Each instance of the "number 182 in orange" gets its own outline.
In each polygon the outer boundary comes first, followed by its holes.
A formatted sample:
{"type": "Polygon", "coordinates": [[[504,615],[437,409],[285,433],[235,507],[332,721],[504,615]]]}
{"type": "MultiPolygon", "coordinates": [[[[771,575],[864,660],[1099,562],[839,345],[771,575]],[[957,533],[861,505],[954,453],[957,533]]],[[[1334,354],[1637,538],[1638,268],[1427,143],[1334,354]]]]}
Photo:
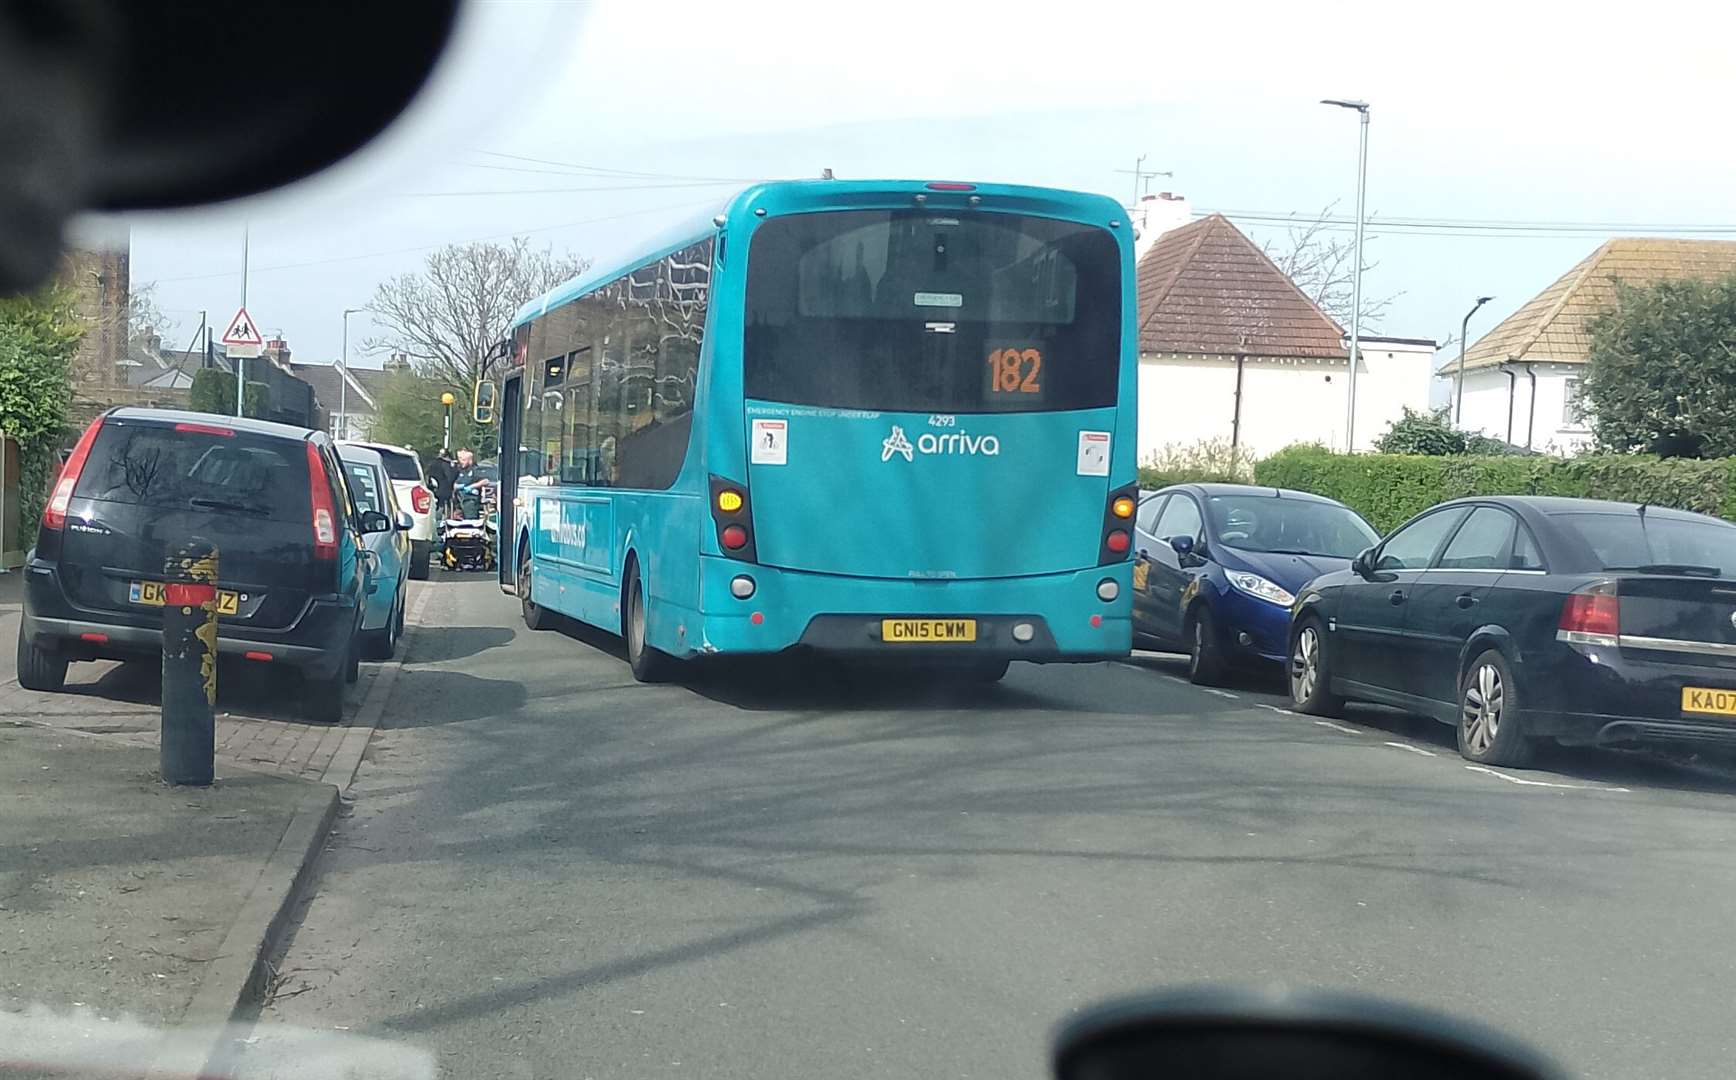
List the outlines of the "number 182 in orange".
{"type": "Polygon", "coordinates": [[[989,368],[989,388],[991,395],[1010,394],[1041,394],[1040,374],[1043,362],[1039,350],[1032,348],[1005,348],[993,350],[988,356],[986,361],[989,368]]]}

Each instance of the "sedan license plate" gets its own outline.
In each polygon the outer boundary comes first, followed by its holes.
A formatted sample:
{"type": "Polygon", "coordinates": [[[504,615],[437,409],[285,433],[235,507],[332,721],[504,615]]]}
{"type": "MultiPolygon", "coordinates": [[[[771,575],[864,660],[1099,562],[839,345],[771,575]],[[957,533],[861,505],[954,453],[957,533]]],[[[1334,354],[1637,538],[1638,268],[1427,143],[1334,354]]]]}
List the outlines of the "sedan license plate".
{"type": "Polygon", "coordinates": [[[972,642],[976,641],[976,621],[972,619],[883,619],[881,626],[882,640],[887,643],[941,643],[972,642]]]}
{"type": "Polygon", "coordinates": [[[1694,713],[1730,716],[1736,716],[1736,691],[1696,687],[1689,686],[1682,689],[1681,696],[1681,709],[1683,713],[1694,713]]]}
{"type": "MultiPolygon", "coordinates": [[[[129,588],[129,599],[132,603],[160,607],[165,605],[164,583],[147,581],[132,581],[129,588]]],[[[239,594],[229,590],[219,590],[217,594],[218,602],[218,614],[223,615],[237,615],[239,608],[239,594]]]]}

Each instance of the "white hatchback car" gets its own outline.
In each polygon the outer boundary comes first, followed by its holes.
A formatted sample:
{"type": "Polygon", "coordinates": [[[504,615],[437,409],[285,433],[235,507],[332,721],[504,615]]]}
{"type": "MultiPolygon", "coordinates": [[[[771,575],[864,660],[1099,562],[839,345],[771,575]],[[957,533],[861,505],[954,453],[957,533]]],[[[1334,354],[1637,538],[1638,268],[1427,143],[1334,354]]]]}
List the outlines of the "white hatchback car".
{"type": "Polygon", "coordinates": [[[426,483],[426,476],[418,454],[410,448],[361,441],[344,441],[339,444],[363,447],[377,452],[381,457],[400,507],[411,514],[414,524],[409,534],[411,545],[410,577],[419,580],[428,579],[435,528],[435,512],[434,499],[426,483]]]}

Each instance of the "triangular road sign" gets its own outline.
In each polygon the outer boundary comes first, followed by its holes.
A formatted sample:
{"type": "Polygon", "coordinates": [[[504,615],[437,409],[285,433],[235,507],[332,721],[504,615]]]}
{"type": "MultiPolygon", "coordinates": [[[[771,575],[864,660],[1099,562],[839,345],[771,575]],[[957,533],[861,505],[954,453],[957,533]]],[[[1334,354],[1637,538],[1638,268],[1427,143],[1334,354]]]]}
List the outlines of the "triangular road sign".
{"type": "Polygon", "coordinates": [[[220,340],[224,344],[230,346],[263,346],[263,340],[257,326],[243,307],[234,316],[220,340]]]}

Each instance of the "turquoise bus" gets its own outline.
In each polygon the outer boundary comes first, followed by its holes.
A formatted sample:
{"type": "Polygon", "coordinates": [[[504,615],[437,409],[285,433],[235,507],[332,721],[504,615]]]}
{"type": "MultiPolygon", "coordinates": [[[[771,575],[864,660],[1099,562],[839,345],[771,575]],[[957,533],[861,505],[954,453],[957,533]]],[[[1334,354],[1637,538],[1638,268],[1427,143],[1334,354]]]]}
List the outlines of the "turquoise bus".
{"type": "Polygon", "coordinates": [[[557,613],[623,636],[634,676],[647,681],[671,677],[683,658],[806,649],[952,668],[970,678],[998,679],[1010,660],[1093,661],[1130,652],[1130,519],[1136,502],[1133,230],[1118,203],[1105,197],[1021,186],[940,182],[814,180],[759,184],[632,257],[597,266],[520,309],[499,355],[498,409],[502,471],[501,588],[518,596],[532,629],[557,613]]]}

